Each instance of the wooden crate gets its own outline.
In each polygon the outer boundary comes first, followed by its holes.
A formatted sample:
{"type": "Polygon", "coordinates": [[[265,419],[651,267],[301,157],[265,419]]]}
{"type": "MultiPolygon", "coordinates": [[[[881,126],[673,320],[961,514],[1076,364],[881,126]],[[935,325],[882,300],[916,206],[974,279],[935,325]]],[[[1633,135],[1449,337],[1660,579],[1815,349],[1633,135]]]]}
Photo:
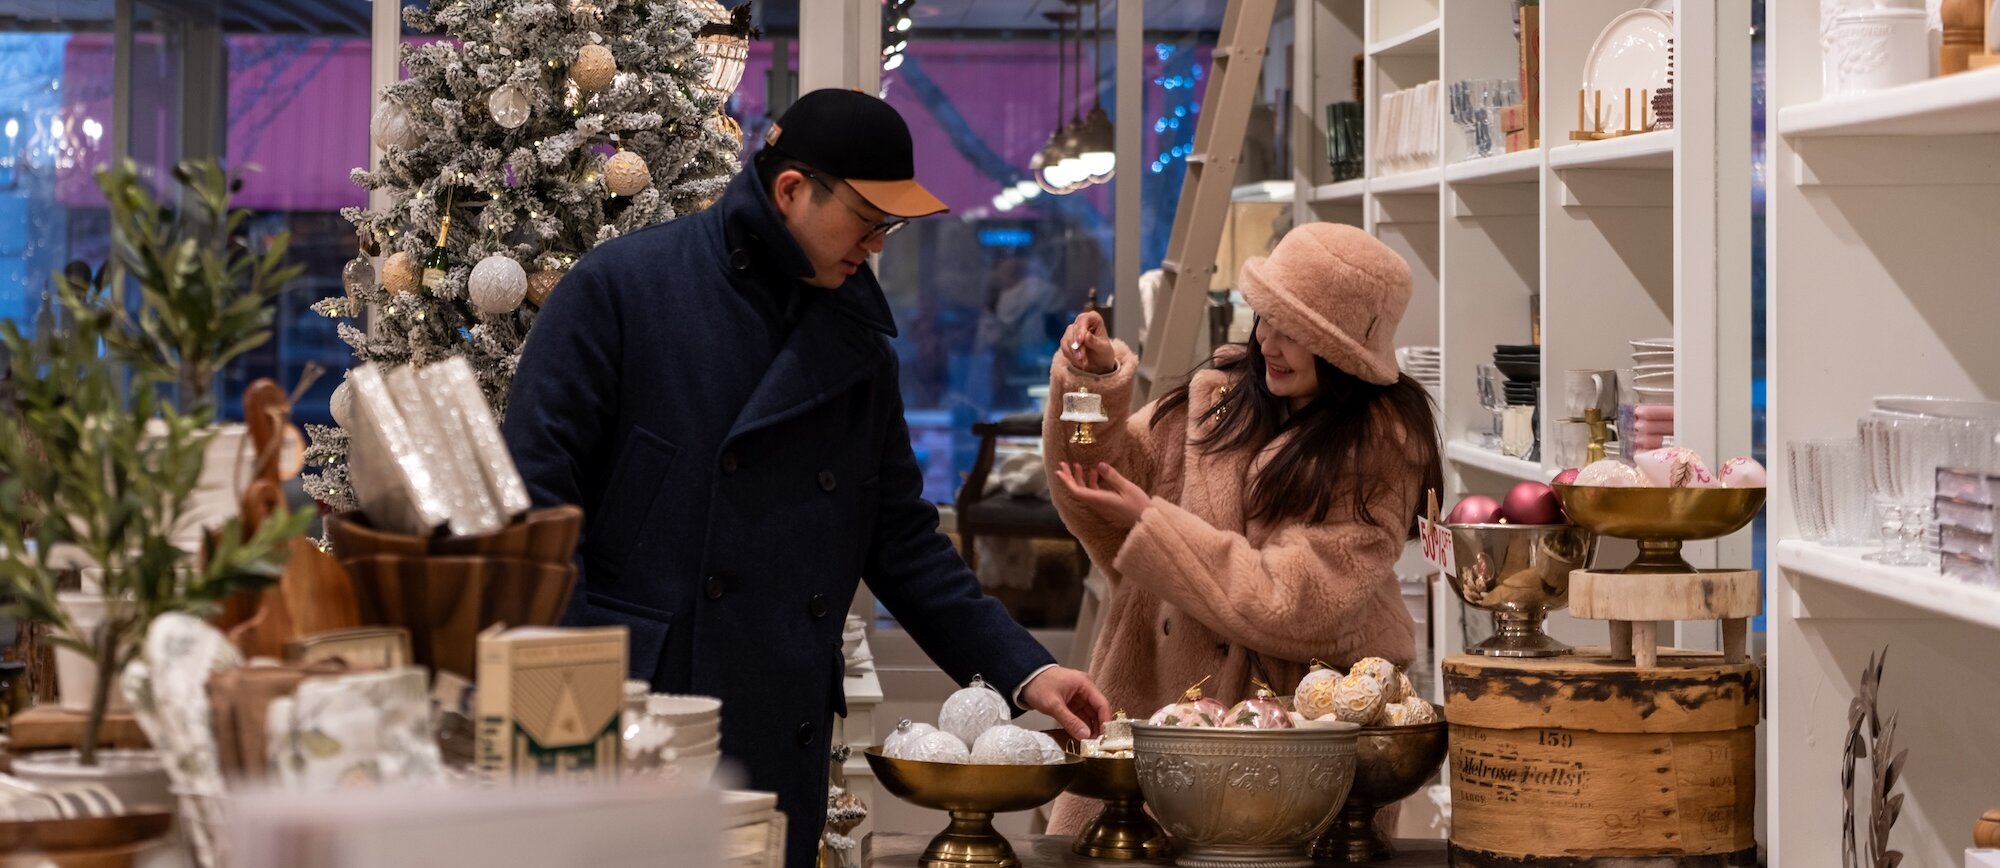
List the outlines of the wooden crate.
{"type": "Polygon", "coordinates": [[[1616,662],[1600,647],[1567,657],[1526,659],[1455,656],[1443,662],[1446,715],[1451,722],[1452,845],[1455,865],[1486,866],[1713,866],[1755,866],[1756,728],[1759,719],[1760,671],[1748,663],[1731,664],[1711,653],[1665,650],[1654,668],[1616,662]]]}

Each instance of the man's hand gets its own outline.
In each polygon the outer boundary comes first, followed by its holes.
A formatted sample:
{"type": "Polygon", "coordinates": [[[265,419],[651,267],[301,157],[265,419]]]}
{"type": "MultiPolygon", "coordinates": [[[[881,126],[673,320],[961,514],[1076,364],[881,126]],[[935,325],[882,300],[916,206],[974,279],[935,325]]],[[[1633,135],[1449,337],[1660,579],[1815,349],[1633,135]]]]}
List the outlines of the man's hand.
{"type": "Polygon", "coordinates": [[[1093,738],[1100,736],[1102,722],[1111,718],[1109,703],[1085,672],[1058,666],[1045,670],[1028,682],[1021,692],[1021,699],[1027,706],[1050,716],[1065,730],[1078,739],[1093,738]]]}

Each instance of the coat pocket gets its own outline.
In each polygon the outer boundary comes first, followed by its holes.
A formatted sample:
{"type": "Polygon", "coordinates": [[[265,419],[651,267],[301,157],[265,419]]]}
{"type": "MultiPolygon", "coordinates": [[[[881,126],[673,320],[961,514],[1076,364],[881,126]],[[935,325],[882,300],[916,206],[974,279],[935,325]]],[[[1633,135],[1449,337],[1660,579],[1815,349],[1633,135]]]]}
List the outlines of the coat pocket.
{"type": "Polygon", "coordinates": [[[594,515],[597,520],[585,537],[599,557],[614,564],[623,565],[644,532],[653,502],[662,493],[677,450],[673,444],[641,427],[632,426],[608,477],[604,494],[594,515]]]}
{"type": "Polygon", "coordinates": [[[571,622],[583,627],[624,626],[628,631],[628,670],[631,678],[652,682],[660,664],[673,615],[669,612],[619,599],[598,592],[585,590],[580,606],[573,606],[571,622]]]}

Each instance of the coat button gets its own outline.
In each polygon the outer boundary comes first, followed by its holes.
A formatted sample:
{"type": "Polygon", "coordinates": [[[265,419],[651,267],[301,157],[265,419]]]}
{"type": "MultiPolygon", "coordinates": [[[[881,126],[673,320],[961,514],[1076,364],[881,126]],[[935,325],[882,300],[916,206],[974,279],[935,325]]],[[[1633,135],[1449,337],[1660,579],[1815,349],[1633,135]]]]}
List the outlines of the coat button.
{"type": "Polygon", "coordinates": [[[797,741],[800,746],[810,746],[814,739],[816,728],[813,723],[809,722],[800,725],[797,731],[797,741]]]}
{"type": "Polygon", "coordinates": [[[723,453],[720,462],[720,467],[723,474],[733,476],[737,471],[739,465],[738,460],[733,451],[723,453]]]}
{"type": "Polygon", "coordinates": [[[837,486],[837,480],[835,475],[832,471],[822,470],[817,477],[819,486],[825,492],[833,492],[837,486]]]}
{"type": "Polygon", "coordinates": [[[750,257],[747,251],[742,249],[736,249],[731,251],[729,257],[729,261],[732,268],[738,272],[747,271],[750,265],[750,257]]]}
{"type": "Polygon", "coordinates": [[[706,579],[704,586],[705,595],[711,600],[721,599],[725,590],[725,582],[721,576],[711,576],[706,579]]]}
{"type": "Polygon", "coordinates": [[[828,598],[825,594],[816,594],[809,600],[809,612],[815,618],[823,618],[830,612],[830,604],[828,598]]]}

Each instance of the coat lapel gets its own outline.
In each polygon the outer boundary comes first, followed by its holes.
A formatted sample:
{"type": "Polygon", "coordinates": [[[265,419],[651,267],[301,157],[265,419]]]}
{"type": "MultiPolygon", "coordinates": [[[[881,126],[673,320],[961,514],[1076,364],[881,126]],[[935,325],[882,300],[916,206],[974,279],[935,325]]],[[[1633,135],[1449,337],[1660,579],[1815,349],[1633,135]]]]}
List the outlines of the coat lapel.
{"type": "Polygon", "coordinates": [[[879,369],[885,352],[875,331],[859,327],[841,310],[837,300],[829,299],[813,305],[806,311],[772,361],[732,425],[729,437],[733,440],[754,431],[779,424],[805,413],[838,395],[879,369]]]}

